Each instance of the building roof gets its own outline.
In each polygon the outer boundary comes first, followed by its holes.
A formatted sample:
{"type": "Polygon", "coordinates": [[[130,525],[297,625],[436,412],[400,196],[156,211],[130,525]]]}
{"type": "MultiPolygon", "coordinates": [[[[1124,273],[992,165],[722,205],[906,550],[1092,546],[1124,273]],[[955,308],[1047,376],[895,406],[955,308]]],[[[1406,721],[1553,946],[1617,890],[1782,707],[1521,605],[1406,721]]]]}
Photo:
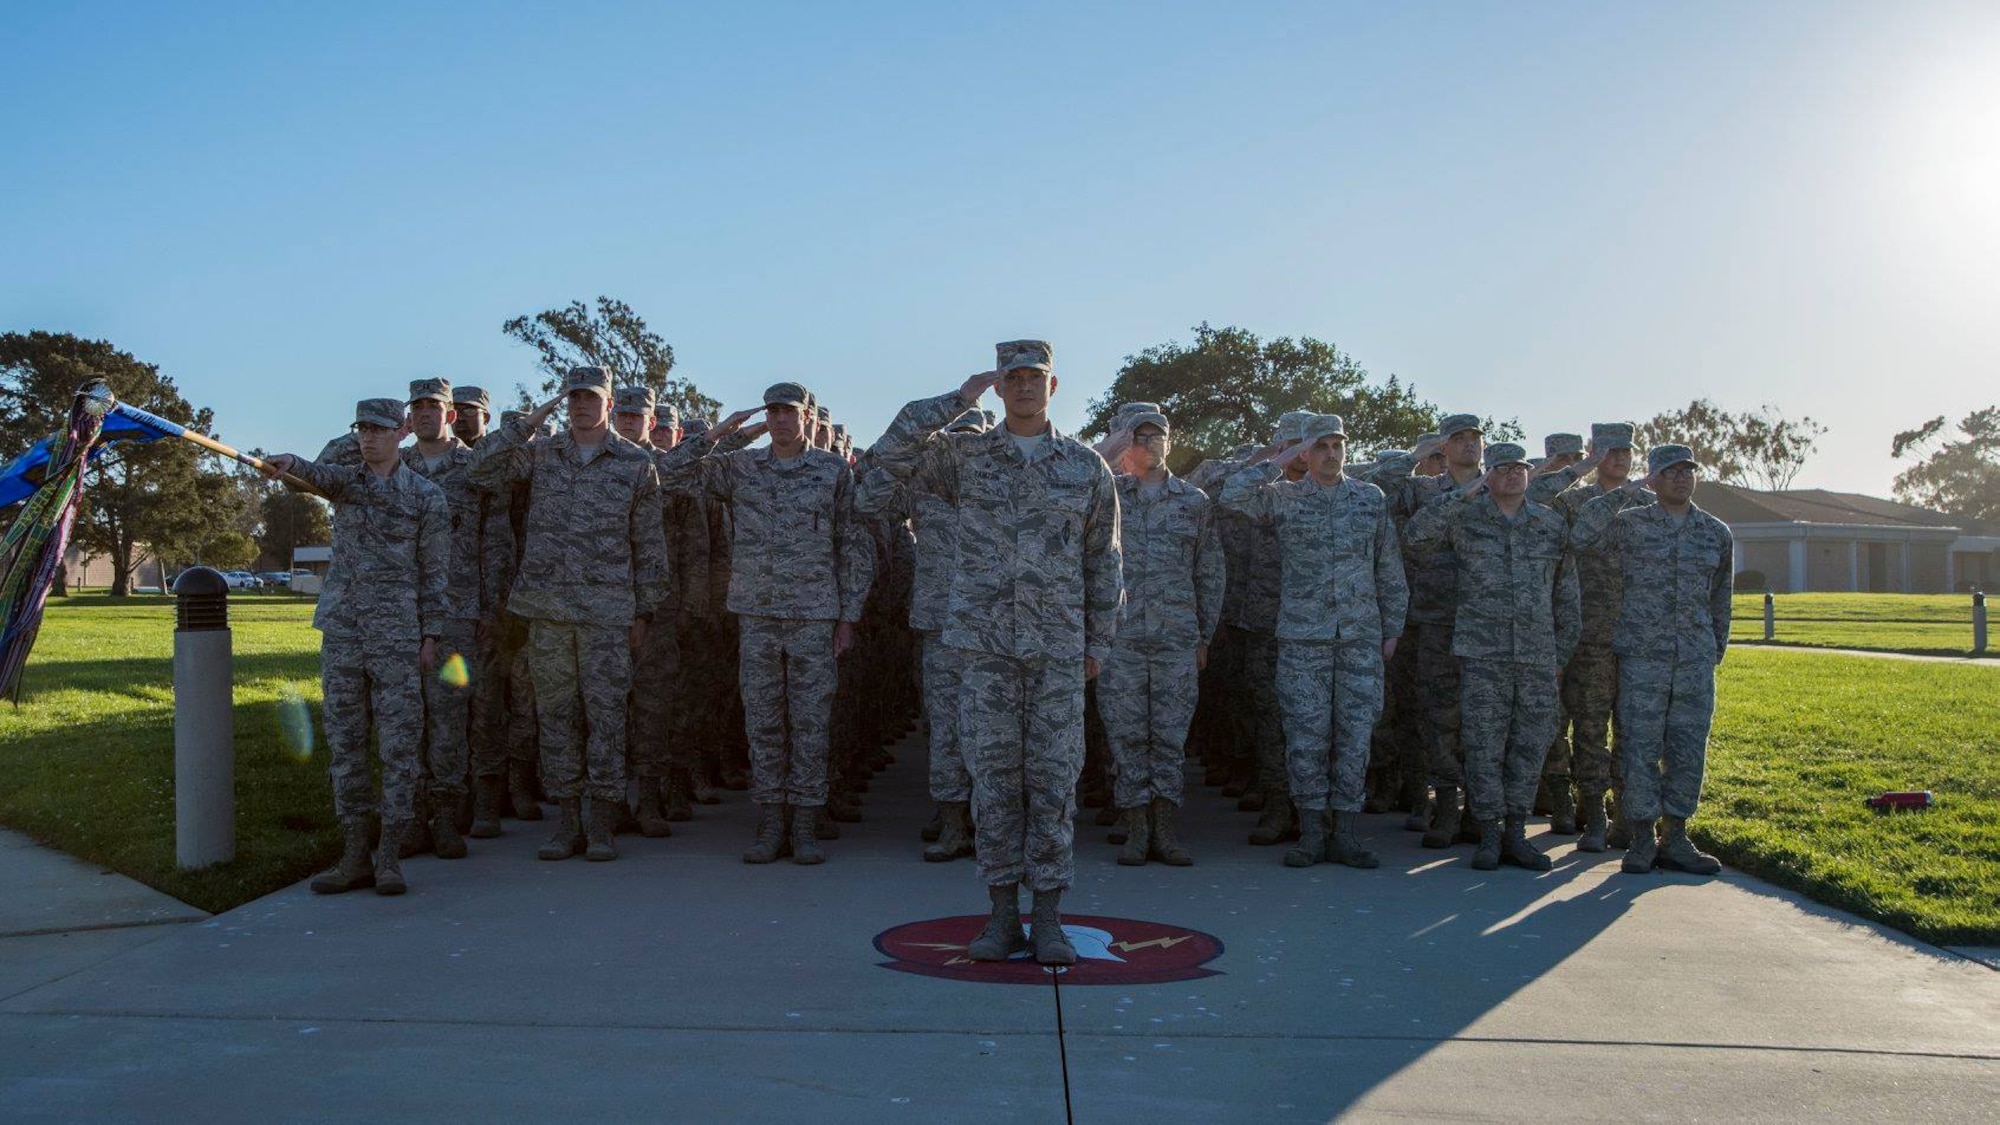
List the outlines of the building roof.
{"type": "Polygon", "coordinates": [[[1985,521],[1943,513],[1913,505],[1852,493],[1835,492],[1822,489],[1763,491],[1712,482],[1701,483],[1695,502],[1726,524],[1795,523],[1956,528],[1972,534],[1994,534],[1997,530],[1985,521]]]}

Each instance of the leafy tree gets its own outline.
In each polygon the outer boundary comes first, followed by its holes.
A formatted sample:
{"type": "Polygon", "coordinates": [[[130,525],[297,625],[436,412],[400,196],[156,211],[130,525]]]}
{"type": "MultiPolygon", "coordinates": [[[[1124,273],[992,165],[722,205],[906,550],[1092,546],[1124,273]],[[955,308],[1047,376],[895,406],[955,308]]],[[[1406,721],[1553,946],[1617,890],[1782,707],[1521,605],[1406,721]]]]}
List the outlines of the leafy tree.
{"type": "Polygon", "coordinates": [[[528,410],[554,396],[567,369],[580,364],[606,367],[617,386],[647,385],[661,402],[674,404],[684,413],[715,415],[722,404],[700,392],[691,381],[670,376],[676,360],[671,345],[648,327],[644,319],[623,301],[599,295],[594,309],[579,301],[528,316],[518,316],[503,323],[501,331],[538,352],[538,367],[545,376],[536,390],[517,384],[522,407],[528,410]]]}
{"type": "Polygon", "coordinates": [[[293,550],[302,546],[325,546],[331,543],[331,525],[326,505],[316,497],[281,488],[266,495],[260,506],[260,530],[257,536],[260,563],[263,568],[289,571],[292,567],[293,550]]]}
{"type": "Polygon", "coordinates": [[[1641,448],[1663,444],[1681,444],[1690,447],[1713,479],[1724,483],[1775,490],[1790,488],[1826,429],[1810,417],[1786,419],[1776,406],[1765,404],[1754,412],[1732,414],[1707,399],[1698,399],[1682,410],[1659,414],[1635,427],[1635,443],[1641,448]]]}
{"type": "Polygon", "coordinates": [[[1261,340],[1246,329],[1196,325],[1192,343],[1168,342],[1127,357],[1107,391],[1092,400],[1082,433],[1093,437],[1106,433],[1109,420],[1121,403],[1139,401],[1159,403],[1174,425],[1171,468],[1183,473],[1207,458],[1222,456],[1241,443],[1268,441],[1276,418],[1287,410],[1306,409],[1344,416],[1353,448],[1364,452],[1375,446],[1409,442],[1435,424],[1439,411],[1392,375],[1379,385],[1349,356],[1331,344],[1308,337],[1261,340]]]}
{"type": "MultiPolygon", "coordinates": [[[[147,444],[121,442],[106,449],[86,475],[84,504],[72,540],[83,553],[108,559],[113,569],[112,595],[129,594],[131,577],[141,553],[149,547],[162,560],[191,558],[224,534],[234,534],[242,500],[227,474],[203,463],[197,447],[173,439],[147,444]]],[[[212,432],[212,411],[194,408],[182,397],[170,376],[103,341],[85,340],[68,333],[32,332],[0,334],[0,456],[12,457],[65,423],[75,389],[93,377],[105,378],[119,399],[199,431],[212,432]]]]}
{"type": "Polygon", "coordinates": [[[1898,499],[1955,515],[1984,520],[2000,520],[2000,405],[1973,411],[1958,423],[1956,438],[1944,438],[1947,417],[1941,415],[1916,428],[1896,434],[1892,441],[1892,456],[1898,459],[1915,458],[1916,462],[1898,474],[1893,488],[1898,499]]]}

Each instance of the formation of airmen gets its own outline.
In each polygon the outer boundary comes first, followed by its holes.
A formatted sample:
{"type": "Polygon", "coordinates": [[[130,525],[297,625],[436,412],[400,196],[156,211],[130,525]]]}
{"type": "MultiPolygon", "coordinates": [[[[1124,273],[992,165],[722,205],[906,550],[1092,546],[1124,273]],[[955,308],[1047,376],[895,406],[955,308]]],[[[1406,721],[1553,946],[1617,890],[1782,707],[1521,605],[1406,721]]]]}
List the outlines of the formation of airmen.
{"type": "Polygon", "coordinates": [[[923,859],[974,857],[993,911],[970,956],[1072,964],[1059,903],[1073,880],[1077,805],[1096,806],[1123,865],[1194,863],[1176,825],[1191,755],[1204,781],[1259,816],[1250,843],[1282,846],[1285,866],[1377,866],[1359,815],[1396,810],[1431,849],[1471,843],[1474,869],[1551,867],[1524,829],[1538,810],[1588,853],[1623,848],[1625,872],[1719,870],[1690,840],[1729,618],[1733,554],[1728,528],[1692,503],[1699,464],[1681,444],[1638,451],[1624,422],[1549,437],[1539,461],[1514,442],[1486,443],[1476,414],[1450,414],[1410,447],[1350,460],[1344,419],[1301,410],[1280,416],[1271,435],[1179,478],[1168,469],[1173,425],[1155,403],[1126,404],[1094,448],[1057,432],[1047,415],[1058,382],[1046,341],[1000,343],[995,368],[903,408],[878,442],[860,453],[813,392],[789,381],[712,426],[586,365],[571,369],[551,402],[492,420],[487,393],[434,378],[412,382],[408,400],[369,399],[317,459],[271,458],[334,503],[334,558],[318,606],[331,775],[344,852],[313,890],[404,892],[400,858],[425,850],[447,859],[554,804],[556,824],[540,858],[614,860],[619,831],[661,837],[724,789],[747,789],[761,814],[744,862],[816,864],[917,714],[927,728],[931,818],[923,859]]]}

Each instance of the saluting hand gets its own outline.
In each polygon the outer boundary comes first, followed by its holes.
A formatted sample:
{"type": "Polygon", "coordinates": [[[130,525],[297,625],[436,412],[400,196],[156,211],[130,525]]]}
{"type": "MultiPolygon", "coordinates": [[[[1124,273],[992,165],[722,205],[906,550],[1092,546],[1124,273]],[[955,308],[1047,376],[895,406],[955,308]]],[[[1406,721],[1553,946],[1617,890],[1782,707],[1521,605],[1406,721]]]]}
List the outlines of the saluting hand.
{"type": "Polygon", "coordinates": [[[715,441],[731,435],[738,431],[748,419],[766,409],[761,407],[736,411],[723,420],[721,424],[709,432],[715,441]]]}
{"type": "Polygon", "coordinates": [[[534,408],[525,419],[531,431],[539,430],[557,407],[565,403],[566,395],[559,395],[534,408]]]}
{"type": "Polygon", "coordinates": [[[969,376],[960,386],[960,395],[969,403],[976,403],[985,392],[997,386],[1004,374],[996,369],[969,376]]]}

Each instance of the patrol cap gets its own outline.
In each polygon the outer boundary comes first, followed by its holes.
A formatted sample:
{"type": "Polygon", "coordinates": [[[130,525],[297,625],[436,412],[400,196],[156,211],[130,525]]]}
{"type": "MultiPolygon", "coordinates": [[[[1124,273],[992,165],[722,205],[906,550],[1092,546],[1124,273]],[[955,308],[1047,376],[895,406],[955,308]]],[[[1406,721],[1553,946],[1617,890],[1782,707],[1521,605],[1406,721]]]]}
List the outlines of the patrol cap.
{"type": "Polygon", "coordinates": [[[492,412],[488,391],[476,386],[462,385],[454,388],[452,395],[452,405],[457,406],[475,406],[491,417],[492,412]]]}
{"type": "Polygon", "coordinates": [[[1333,414],[1310,414],[1302,424],[1300,443],[1310,445],[1325,437],[1338,435],[1344,443],[1346,437],[1344,420],[1341,416],[1333,414]]]}
{"type": "Polygon", "coordinates": [[[1523,446],[1508,441],[1487,445],[1483,452],[1483,467],[1488,470],[1511,464],[1532,465],[1523,446]]]}
{"type": "Polygon", "coordinates": [[[500,418],[500,424],[504,427],[518,419],[524,417],[525,412],[515,409],[510,409],[501,411],[500,418]]]}
{"type": "Polygon", "coordinates": [[[612,396],[613,382],[608,371],[601,366],[587,365],[572,366],[568,371],[562,386],[562,393],[566,395],[572,392],[581,390],[594,392],[608,399],[612,396]]]}
{"type": "MultiPolygon", "coordinates": [[[[1435,432],[1426,432],[1418,436],[1415,445],[1419,446],[1427,442],[1429,442],[1441,440],[1441,435],[1435,432]]],[[[1414,445],[1411,452],[1414,453],[1414,445]]]]}
{"type": "Polygon", "coordinates": [[[843,424],[836,423],[832,425],[832,432],[834,441],[839,442],[847,437],[847,427],[843,424]]]}
{"type": "Polygon", "coordinates": [[[810,393],[801,385],[793,382],[782,382],[773,385],[764,392],[763,402],[766,407],[781,404],[787,404],[810,409],[812,402],[810,393]]]}
{"type": "Polygon", "coordinates": [[[1129,402],[1119,406],[1116,412],[1116,417],[1123,417],[1129,415],[1143,413],[1163,413],[1162,407],[1158,403],[1146,402],[1129,402]]]}
{"type": "Polygon", "coordinates": [[[1545,455],[1551,457],[1583,453],[1583,439],[1581,435],[1572,433],[1556,433],[1545,436],[1545,455]]]}
{"type": "Polygon", "coordinates": [[[818,421],[822,424],[831,425],[831,416],[829,408],[822,404],[815,403],[814,407],[818,421]]]}
{"type": "Polygon", "coordinates": [[[1471,430],[1483,434],[1483,424],[1477,415],[1461,413],[1445,416],[1439,424],[1439,435],[1444,438],[1449,438],[1460,432],[1471,430]]]}
{"type": "Polygon", "coordinates": [[[1282,415],[1277,422],[1273,440],[1282,443],[1296,443],[1302,440],[1303,426],[1306,420],[1314,415],[1307,411],[1289,411],[1282,415]]]}
{"type": "Polygon", "coordinates": [[[1704,467],[1695,459],[1693,451],[1688,446],[1675,444],[1652,447],[1648,453],[1648,474],[1657,474],[1665,469],[1684,462],[1691,464],[1697,469],[1704,467]]]}
{"type": "Polygon", "coordinates": [[[654,409],[654,393],[650,387],[642,386],[627,386],[617,388],[614,393],[614,412],[621,414],[651,414],[654,409]]]}
{"type": "Polygon", "coordinates": [[[1043,371],[1052,371],[1052,347],[1048,342],[1040,340],[1016,340],[996,344],[996,368],[1003,373],[1017,369],[1031,368],[1043,371]]]}
{"type": "Polygon", "coordinates": [[[1254,443],[1245,443],[1236,447],[1230,452],[1229,459],[1234,460],[1242,460],[1255,454],[1261,448],[1254,443]]]}
{"type": "Polygon", "coordinates": [[[410,405],[420,401],[436,401],[449,408],[453,403],[452,388],[448,380],[440,378],[427,378],[410,381],[409,394],[407,401],[410,405]]]}
{"type": "Polygon", "coordinates": [[[371,398],[358,401],[355,410],[355,425],[366,424],[392,429],[400,428],[405,423],[405,403],[391,398],[371,398]]]}
{"type": "Polygon", "coordinates": [[[1136,433],[1138,426],[1150,424],[1159,427],[1163,433],[1171,434],[1171,427],[1168,419],[1163,412],[1156,410],[1150,411],[1135,411],[1122,417],[1124,427],[1136,433]]]}
{"type": "Polygon", "coordinates": [[[1601,452],[1617,449],[1634,449],[1634,427],[1631,423],[1619,422],[1617,423],[1594,423],[1591,428],[1591,441],[1596,449],[1601,452]]]}
{"type": "Polygon", "coordinates": [[[655,419],[655,425],[670,428],[680,428],[682,424],[680,414],[676,405],[669,402],[656,402],[654,411],[655,419]]]}
{"type": "Polygon", "coordinates": [[[707,432],[712,424],[708,418],[700,415],[689,415],[681,420],[681,426],[684,436],[691,437],[707,432]]]}

